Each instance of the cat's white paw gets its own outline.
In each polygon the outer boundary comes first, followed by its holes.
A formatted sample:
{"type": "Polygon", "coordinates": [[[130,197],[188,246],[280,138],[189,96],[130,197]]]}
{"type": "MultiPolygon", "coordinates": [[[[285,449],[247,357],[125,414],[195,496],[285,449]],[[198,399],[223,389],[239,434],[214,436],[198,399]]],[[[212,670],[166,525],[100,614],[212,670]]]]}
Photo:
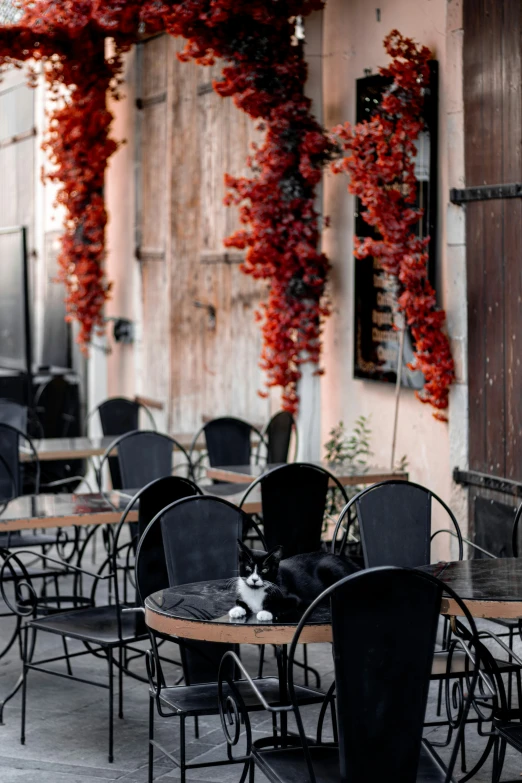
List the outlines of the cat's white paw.
{"type": "Polygon", "coordinates": [[[269,622],[273,620],[273,616],[270,612],[263,610],[262,610],[257,613],[257,619],[262,622],[269,622]]]}
{"type": "Polygon", "coordinates": [[[230,619],[239,619],[243,618],[246,614],[246,610],[243,607],[239,606],[235,606],[230,610],[229,611],[229,615],[230,619]]]}

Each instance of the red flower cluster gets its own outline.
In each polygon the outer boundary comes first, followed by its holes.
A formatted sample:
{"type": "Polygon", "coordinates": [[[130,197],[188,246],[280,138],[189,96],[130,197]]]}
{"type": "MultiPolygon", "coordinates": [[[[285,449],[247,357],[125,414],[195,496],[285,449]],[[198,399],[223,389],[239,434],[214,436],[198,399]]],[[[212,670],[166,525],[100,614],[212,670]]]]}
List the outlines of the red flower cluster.
{"type": "MultiPolygon", "coordinates": [[[[425,378],[424,389],[417,395],[421,401],[429,403],[440,411],[448,407],[449,387],[454,379],[454,365],[447,336],[443,330],[445,312],[437,308],[435,292],[427,277],[428,246],[429,237],[420,239],[411,231],[423,215],[422,210],[415,207],[417,183],[414,171],[415,143],[424,127],[422,115],[425,88],[429,79],[430,50],[403,36],[395,29],[384,40],[385,49],[392,59],[390,66],[381,70],[381,74],[391,79],[392,83],[385,93],[378,111],[371,119],[352,126],[348,124],[335,128],[333,133],[349,156],[331,165],[334,172],[346,172],[350,177],[349,191],[360,199],[365,208],[363,219],[378,231],[382,239],[356,239],[355,255],[359,258],[377,257],[387,272],[396,276],[401,283],[402,293],[398,302],[415,339],[414,368],[422,371],[425,378]]],[[[437,413],[436,418],[444,418],[443,414],[437,413]]]]}
{"type": "Polygon", "coordinates": [[[245,272],[270,281],[270,293],[262,311],[264,346],[261,362],[268,375],[268,386],[282,386],[284,407],[293,412],[297,406],[296,386],[302,361],[319,362],[322,317],[328,312],[324,291],[329,266],[326,257],[319,252],[319,217],[314,207],[315,187],[333,147],[312,115],[310,100],[304,96],[306,69],[301,46],[294,40],[294,18],[322,7],[323,0],[192,0],[68,0],[59,4],[50,0],[18,0],[25,13],[18,25],[0,28],[0,64],[44,58],[47,81],[55,90],[56,107],[52,114],[46,146],[56,167],[50,177],[61,183],[59,200],[67,210],[61,257],[62,274],[68,288],[68,312],[82,323],[81,341],[86,345],[95,326],[102,324],[102,309],[110,287],[103,274],[105,224],[107,220],[103,199],[103,181],[108,159],[118,145],[108,136],[112,117],[105,104],[106,93],[117,82],[121,72],[120,54],[144,33],[164,30],[189,41],[181,58],[211,65],[217,57],[226,61],[221,80],[213,86],[221,96],[233,96],[237,106],[266,125],[266,141],[251,155],[252,178],[225,178],[231,192],[226,201],[240,205],[240,220],[247,227],[226,240],[227,245],[246,249],[245,272]],[[104,57],[105,37],[115,39],[116,58],[109,60],[104,57]]]}

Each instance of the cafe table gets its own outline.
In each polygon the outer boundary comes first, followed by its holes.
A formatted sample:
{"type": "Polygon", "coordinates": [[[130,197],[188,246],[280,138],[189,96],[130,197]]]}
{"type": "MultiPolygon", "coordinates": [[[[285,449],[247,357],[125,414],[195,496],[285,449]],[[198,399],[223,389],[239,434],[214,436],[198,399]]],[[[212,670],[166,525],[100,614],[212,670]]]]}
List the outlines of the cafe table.
{"type": "MultiPolygon", "coordinates": [[[[474,618],[505,619],[522,619],[522,558],[487,558],[448,562],[442,562],[420,569],[435,576],[454,590],[462,600],[474,618]]],[[[442,597],[441,613],[452,616],[462,616],[463,612],[450,597],[442,597]]]]}
{"type": "MultiPolygon", "coordinates": [[[[392,471],[388,469],[377,467],[370,467],[354,470],[345,466],[323,462],[313,462],[309,464],[315,464],[331,472],[343,486],[356,486],[373,484],[383,481],[395,479],[400,480],[408,480],[408,473],[404,471],[392,471]]],[[[272,469],[281,466],[281,464],[221,466],[207,467],[206,471],[208,478],[225,482],[249,484],[272,469]]],[[[330,479],[330,486],[335,486],[335,482],[330,479]]]]}
{"type": "MultiPolygon", "coordinates": [[[[33,440],[39,461],[65,461],[103,456],[108,448],[117,436],[103,436],[97,437],[45,438],[33,440]]],[[[185,433],[175,433],[170,436],[189,452],[194,435],[185,433]]],[[[32,461],[34,457],[30,448],[22,443],[20,450],[20,461],[32,461]]],[[[200,438],[192,448],[202,451],[205,447],[204,438],[200,438]]]]}
{"type": "MultiPolygon", "coordinates": [[[[104,495],[100,493],[82,494],[46,494],[23,496],[14,499],[7,503],[0,504],[0,534],[33,529],[61,528],[74,526],[115,524],[119,522],[123,511],[133,494],[124,492],[112,491],[104,495]]],[[[138,511],[130,511],[128,518],[128,522],[137,521],[138,511]]]]}
{"type": "MultiPolygon", "coordinates": [[[[156,632],[181,638],[230,644],[286,645],[291,642],[303,611],[296,610],[270,623],[262,623],[253,615],[247,619],[231,620],[227,612],[235,605],[236,597],[235,586],[230,584],[230,580],[214,580],[182,585],[161,590],[149,596],[145,602],[145,620],[147,625],[156,632]]],[[[329,642],[332,638],[329,606],[317,607],[301,633],[300,642],[305,643],[329,642]]]]}

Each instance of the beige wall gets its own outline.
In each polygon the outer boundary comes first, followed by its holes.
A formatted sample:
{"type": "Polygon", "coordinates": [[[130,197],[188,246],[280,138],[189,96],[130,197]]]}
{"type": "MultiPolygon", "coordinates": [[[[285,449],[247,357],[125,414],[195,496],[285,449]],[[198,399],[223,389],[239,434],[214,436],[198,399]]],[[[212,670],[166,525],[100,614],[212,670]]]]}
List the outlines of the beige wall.
{"type": "MultiPolygon", "coordinates": [[[[449,28],[458,29],[457,0],[447,4],[447,0],[380,0],[380,22],[376,17],[376,6],[360,0],[328,0],[324,14],[324,121],[327,128],[355,117],[355,80],[364,76],[364,69],[371,68],[373,73],[388,61],[381,42],[393,27],[430,47],[439,63],[440,75],[439,124],[438,285],[439,299],[448,310],[448,325],[458,339],[459,357],[465,356],[465,279],[462,268],[455,271],[448,247],[449,242],[463,245],[462,228],[452,214],[447,221],[449,183],[448,164],[448,134],[455,153],[460,153],[458,132],[450,124],[448,111],[458,109],[460,74],[448,69],[448,53],[452,67],[460,62],[458,48],[449,28]]],[[[372,416],[374,462],[389,467],[391,454],[394,405],[394,388],[381,383],[353,380],[353,223],[354,200],[347,192],[346,177],[327,174],[325,184],[325,214],[331,217],[331,227],[324,234],[324,247],[333,264],[331,289],[335,311],[325,330],[325,375],[322,382],[322,421],[323,441],[331,427],[341,419],[350,427],[358,415],[372,416]]],[[[431,409],[417,401],[412,391],[402,389],[400,405],[397,457],[407,454],[411,478],[430,487],[448,502],[453,502],[455,498],[451,475],[455,459],[464,459],[467,449],[463,433],[467,426],[466,419],[451,423],[451,438],[460,444],[456,450],[450,451],[450,427],[435,420],[431,409]]],[[[462,420],[462,402],[468,396],[457,388],[458,403],[452,402],[462,420]]],[[[465,507],[461,503],[459,517],[465,526],[465,507]]],[[[463,255],[463,246],[451,254],[463,255]]],[[[459,361],[459,375],[462,380],[464,371],[459,361]]]]}

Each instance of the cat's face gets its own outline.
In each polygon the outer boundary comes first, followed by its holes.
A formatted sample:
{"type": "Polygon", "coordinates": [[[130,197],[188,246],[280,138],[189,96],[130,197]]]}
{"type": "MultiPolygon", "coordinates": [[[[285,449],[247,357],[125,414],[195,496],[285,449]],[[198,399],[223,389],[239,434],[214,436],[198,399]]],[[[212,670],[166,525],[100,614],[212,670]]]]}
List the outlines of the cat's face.
{"type": "Polygon", "coordinates": [[[266,586],[266,583],[275,583],[283,551],[281,546],[276,547],[267,553],[263,551],[253,550],[245,546],[242,542],[238,540],[239,560],[239,571],[240,577],[252,590],[260,589],[266,586]]]}

